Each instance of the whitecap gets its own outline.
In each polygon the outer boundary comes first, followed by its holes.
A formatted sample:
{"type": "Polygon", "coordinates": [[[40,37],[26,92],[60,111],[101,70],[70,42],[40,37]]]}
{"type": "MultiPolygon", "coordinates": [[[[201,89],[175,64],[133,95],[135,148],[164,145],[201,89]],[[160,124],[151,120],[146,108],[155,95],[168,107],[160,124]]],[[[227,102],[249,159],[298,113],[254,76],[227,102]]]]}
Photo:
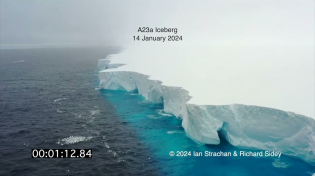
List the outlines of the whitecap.
{"type": "Polygon", "coordinates": [[[110,148],[110,147],[106,142],[104,143],[106,148],[110,148]]]}
{"type": "Polygon", "coordinates": [[[102,111],[100,110],[91,110],[90,113],[91,111],[90,117],[91,117],[95,115],[100,113],[102,111]]]}
{"type": "Polygon", "coordinates": [[[55,99],[54,102],[55,103],[59,101],[67,99],[68,98],[57,98],[59,99],[55,99]]]}
{"type": "Polygon", "coordinates": [[[88,141],[92,139],[94,137],[89,136],[91,137],[79,136],[69,136],[71,137],[64,138],[60,140],[58,140],[57,144],[63,145],[66,144],[74,144],[79,142],[88,141]]]}
{"type": "Polygon", "coordinates": [[[126,161],[120,158],[118,158],[118,164],[119,162],[123,162],[126,161]]]}
{"type": "Polygon", "coordinates": [[[90,113],[91,113],[88,118],[91,119],[87,122],[85,123],[87,124],[93,122],[96,117],[94,116],[100,113],[102,111],[100,110],[91,110],[90,113]]]}
{"type": "Polygon", "coordinates": [[[65,112],[59,109],[57,109],[57,112],[59,113],[63,113],[65,112]]]}
{"type": "Polygon", "coordinates": [[[117,152],[110,150],[108,152],[112,153],[114,157],[118,156],[117,152]]]}

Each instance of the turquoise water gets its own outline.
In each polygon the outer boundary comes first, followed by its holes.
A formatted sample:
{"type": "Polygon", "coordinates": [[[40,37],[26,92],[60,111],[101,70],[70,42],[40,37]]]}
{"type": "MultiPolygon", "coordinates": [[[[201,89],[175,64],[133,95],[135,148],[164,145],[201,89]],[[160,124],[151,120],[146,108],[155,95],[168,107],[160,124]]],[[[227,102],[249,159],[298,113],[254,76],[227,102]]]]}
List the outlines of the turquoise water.
{"type": "Polygon", "coordinates": [[[105,90],[101,90],[102,95],[116,107],[116,110],[120,117],[136,131],[139,137],[151,150],[151,155],[150,159],[155,160],[161,175],[199,175],[242,176],[253,175],[258,176],[275,175],[279,176],[310,175],[315,172],[315,167],[308,164],[300,160],[282,155],[280,158],[276,157],[257,157],[233,156],[235,151],[238,155],[240,151],[252,151],[250,150],[242,150],[234,147],[222,139],[220,145],[199,145],[186,136],[184,130],[181,126],[181,120],[169,114],[163,113],[163,104],[154,104],[146,102],[142,97],[134,92],[115,91],[105,90]],[[231,152],[232,156],[223,157],[204,157],[205,151],[218,152],[231,152]],[[187,156],[170,156],[171,150],[177,155],[177,151],[186,151],[187,156]],[[195,152],[201,152],[204,156],[193,156],[195,152]]]}

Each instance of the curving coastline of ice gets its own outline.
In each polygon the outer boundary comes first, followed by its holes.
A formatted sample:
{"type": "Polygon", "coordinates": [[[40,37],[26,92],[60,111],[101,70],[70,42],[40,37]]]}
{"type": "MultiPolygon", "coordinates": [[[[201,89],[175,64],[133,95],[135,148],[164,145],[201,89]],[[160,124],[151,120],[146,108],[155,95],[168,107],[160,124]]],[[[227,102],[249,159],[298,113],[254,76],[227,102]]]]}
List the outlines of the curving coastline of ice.
{"type": "Polygon", "coordinates": [[[276,109],[238,104],[226,105],[196,105],[187,103],[191,98],[188,91],[179,87],[175,87],[163,85],[161,81],[155,80],[151,80],[148,75],[130,71],[121,71],[109,70],[117,67],[110,65],[110,60],[104,59],[100,59],[99,64],[100,74],[99,72],[100,85],[102,89],[134,91],[135,90],[147,100],[153,103],[164,103],[164,112],[170,113],[177,117],[182,119],[182,126],[185,130],[188,137],[199,143],[208,144],[219,144],[220,140],[218,133],[220,132],[226,139],[230,143],[234,146],[241,148],[245,148],[265,150],[280,151],[284,154],[299,158],[315,166],[315,120],[309,117],[276,109]]]}

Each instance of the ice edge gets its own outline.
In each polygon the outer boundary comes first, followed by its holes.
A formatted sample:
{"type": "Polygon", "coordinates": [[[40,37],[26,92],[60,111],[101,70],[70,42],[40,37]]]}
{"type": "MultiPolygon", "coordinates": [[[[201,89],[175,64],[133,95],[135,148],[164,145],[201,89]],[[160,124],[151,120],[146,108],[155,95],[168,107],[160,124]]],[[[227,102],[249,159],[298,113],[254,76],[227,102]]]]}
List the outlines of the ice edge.
{"type": "Polygon", "coordinates": [[[102,89],[133,91],[138,90],[138,93],[144,97],[148,101],[155,103],[163,103],[165,112],[173,114],[176,117],[182,119],[182,124],[187,136],[198,143],[207,144],[220,144],[220,139],[217,133],[221,133],[229,143],[236,147],[262,150],[279,151],[286,155],[302,159],[311,165],[315,165],[315,120],[309,117],[293,113],[275,109],[263,107],[237,104],[213,106],[215,105],[196,105],[187,103],[191,98],[188,91],[179,87],[167,86],[162,84],[162,81],[155,80],[151,80],[148,75],[130,71],[115,71],[115,69],[126,64],[110,64],[111,55],[105,59],[99,59],[98,64],[100,85],[102,89]]]}

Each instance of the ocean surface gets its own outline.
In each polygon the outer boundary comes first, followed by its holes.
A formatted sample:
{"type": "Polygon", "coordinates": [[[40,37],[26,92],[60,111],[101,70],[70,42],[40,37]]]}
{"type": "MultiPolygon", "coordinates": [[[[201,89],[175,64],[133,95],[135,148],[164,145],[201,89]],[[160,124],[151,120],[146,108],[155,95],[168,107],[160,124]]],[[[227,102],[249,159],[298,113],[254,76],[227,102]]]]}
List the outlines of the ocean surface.
{"type": "Polygon", "coordinates": [[[239,156],[219,157],[192,156],[194,152],[237,152],[242,150],[232,146],[224,140],[218,146],[197,144],[186,136],[181,124],[181,120],[163,111],[163,105],[148,103],[135,92],[103,90],[98,87],[99,82],[97,74],[97,60],[105,57],[110,54],[119,52],[119,48],[109,47],[64,48],[18,49],[0,50],[0,175],[202,175],[225,176],[241,176],[252,175],[259,176],[274,175],[281,176],[312,175],[315,171],[315,167],[300,160],[282,155],[280,158],[274,157],[243,157],[239,156]],[[31,158],[31,152],[32,148],[77,149],[85,148],[93,150],[93,158],[50,159],[46,158],[31,158]],[[190,156],[176,156],[178,150],[190,152],[190,156]],[[174,151],[175,156],[169,156],[174,151]]]}
{"type": "Polygon", "coordinates": [[[158,171],[153,160],[149,160],[150,154],[148,147],[138,137],[137,133],[118,115],[114,106],[101,95],[100,91],[95,89],[99,83],[96,72],[98,58],[104,58],[109,54],[118,52],[118,48],[55,48],[53,49],[38,49],[0,50],[0,175],[110,175],[157,175],[158,171]],[[57,159],[35,159],[30,156],[32,148],[73,149],[90,148],[94,150],[92,158],[80,159],[57,159]]]}

